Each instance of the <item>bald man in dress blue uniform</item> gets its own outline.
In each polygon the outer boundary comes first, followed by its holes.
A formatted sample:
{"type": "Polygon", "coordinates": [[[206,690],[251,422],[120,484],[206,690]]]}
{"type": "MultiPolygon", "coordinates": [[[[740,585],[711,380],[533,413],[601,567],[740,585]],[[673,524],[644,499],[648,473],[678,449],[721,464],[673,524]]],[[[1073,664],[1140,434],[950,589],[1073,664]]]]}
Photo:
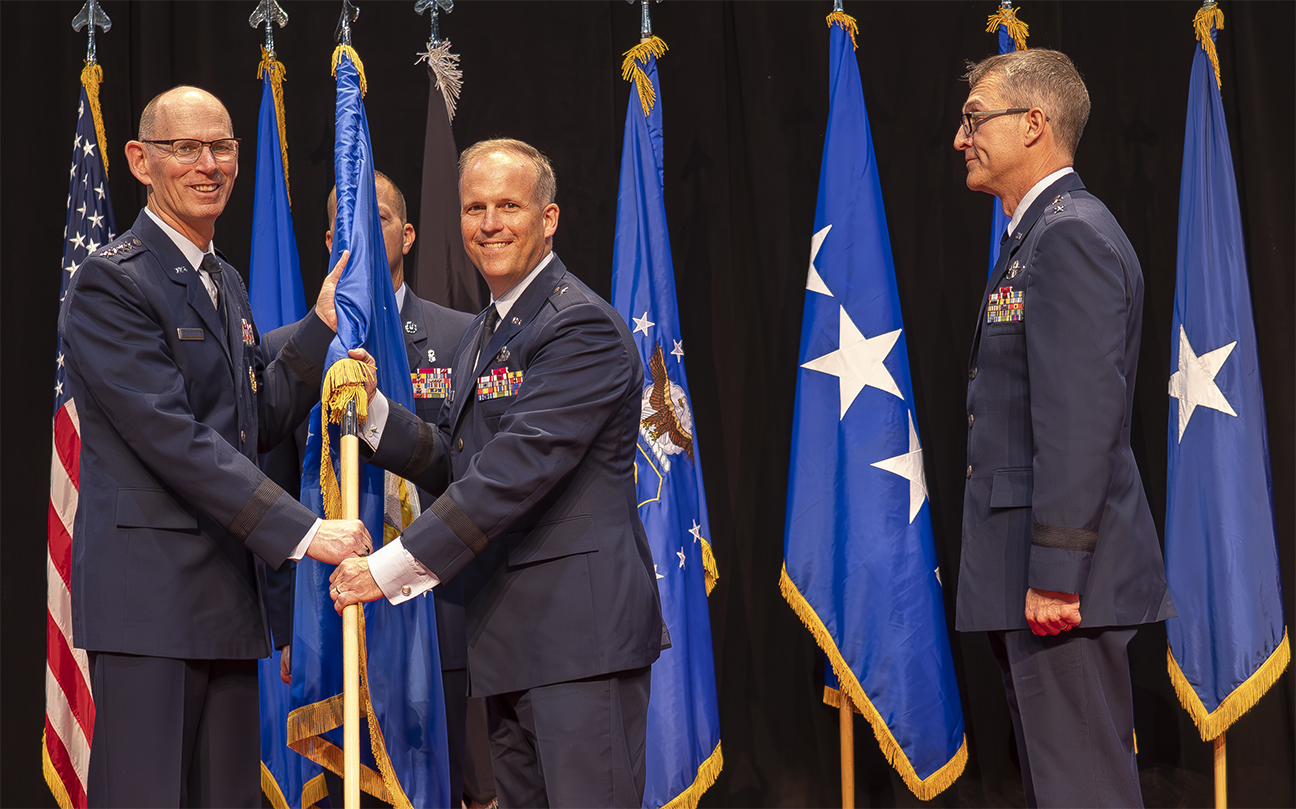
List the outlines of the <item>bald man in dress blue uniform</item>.
{"type": "Polygon", "coordinates": [[[986,631],[1002,674],[1016,736],[1028,806],[1142,806],[1134,750],[1132,697],[1126,647],[1139,626],[1175,615],[1167,589],[1160,546],[1130,445],[1131,414],[1141,329],[1143,283],[1139,262],[1127,238],[1107,208],[1086,190],[1071,164],[1090,109],[1087,89],[1069,58],[1055,51],[1033,49],[992,57],[970,68],[971,89],[953,145],[965,155],[968,188],[998,196],[1011,220],[981,304],[968,372],[968,459],[956,625],[959,631],[986,631]]]}

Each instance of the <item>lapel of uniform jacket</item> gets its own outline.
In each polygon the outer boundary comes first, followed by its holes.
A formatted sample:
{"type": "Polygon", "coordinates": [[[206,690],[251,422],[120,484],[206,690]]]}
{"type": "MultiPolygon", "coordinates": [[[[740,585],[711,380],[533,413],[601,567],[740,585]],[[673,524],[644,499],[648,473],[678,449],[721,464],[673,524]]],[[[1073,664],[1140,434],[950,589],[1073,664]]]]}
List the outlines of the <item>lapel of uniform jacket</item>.
{"type": "Polygon", "coordinates": [[[221,345],[227,360],[232,365],[230,350],[226,337],[228,330],[222,326],[219,316],[198,273],[168,235],[159,228],[145,212],[141,211],[132,229],[140,235],[149,248],[157,257],[163,273],[174,283],[185,287],[188,303],[196,312],[209,333],[211,338],[221,345]]]}
{"type": "Polygon", "coordinates": [[[236,383],[241,381],[240,369],[234,358],[244,359],[244,344],[243,331],[244,315],[249,313],[242,305],[242,287],[239,281],[230,276],[237,271],[225,261],[222,255],[216,250],[215,255],[222,268],[218,294],[218,300],[223,302],[226,322],[226,339],[227,355],[230,359],[236,383]]]}
{"type": "Polygon", "coordinates": [[[409,365],[411,373],[421,367],[429,367],[430,363],[426,362],[425,347],[429,336],[424,324],[421,309],[412,291],[407,286],[404,300],[400,312],[409,365]]]}
{"type": "MultiPolygon", "coordinates": [[[[450,421],[452,431],[468,408],[469,399],[475,400],[476,382],[503,347],[529,324],[539,312],[542,306],[559,287],[559,282],[566,273],[565,267],[555,253],[553,258],[509,309],[508,315],[500,320],[491,338],[482,349],[474,366],[469,366],[470,356],[461,356],[455,367],[472,367],[473,372],[455,381],[455,399],[450,421]]],[[[475,335],[480,333],[485,315],[484,311],[474,320],[471,333],[475,335]]],[[[478,344],[476,339],[466,342],[466,350],[470,352],[478,344]]]]}
{"type": "Polygon", "coordinates": [[[969,369],[975,366],[976,358],[990,294],[996,290],[1013,259],[1017,256],[1027,237],[1041,218],[1046,208],[1052,205],[1057,195],[1081,189],[1085,186],[1074,171],[1061,177],[1041,192],[1035,199],[1019,221],[1016,230],[1001,247],[999,258],[984,291],[976,325],[969,364],[969,369]]]}

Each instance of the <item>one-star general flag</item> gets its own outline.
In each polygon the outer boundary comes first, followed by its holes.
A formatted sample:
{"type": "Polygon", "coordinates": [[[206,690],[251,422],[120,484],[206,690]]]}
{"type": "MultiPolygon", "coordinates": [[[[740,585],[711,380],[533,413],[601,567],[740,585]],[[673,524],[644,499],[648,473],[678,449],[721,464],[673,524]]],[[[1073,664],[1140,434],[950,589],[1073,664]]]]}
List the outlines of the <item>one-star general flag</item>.
{"type": "MultiPolygon", "coordinates": [[[[395,606],[382,599],[363,605],[360,645],[362,723],[361,789],[398,807],[445,807],[450,803],[446,727],[433,598],[415,598],[395,606]]],[[[352,252],[336,291],[338,334],[327,352],[325,397],[350,348],[363,347],[376,359],[378,388],[389,399],[413,410],[413,390],[378,213],[370,139],[362,100],[363,76],[353,49],[341,45],[333,56],[337,80],[335,167],[337,206],[330,266],[335,266],[343,250],[352,252]]],[[[291,712],[288,725],[289,745],[340,775],[344,766],[341,739],[342,689],[342,623],[327,594],[332,567],[307,558],[299,562],[295,596],[291,712]]],[[[400,532],[418,515],[418,497],[414,485],[367,464],[361,468],[360,512],[376,547],[400,532]]],[[[302,502],[333,517],[341,511],[334,454],[340,443],[336,424],[321,432],[319,407],[313,412],[303,474],[302,502]]]]}
{"type": "Polygon", "coordinates": [[[662,116],[655,58],[665,52],[665,44],[655,37],[627,52],[623,73],[636,81],[638,93],[631,93],[625,125],[613,262],[612,303],[632,327],[646,369],[636,459],[639,510],[653,554],[663,614],[672,644],[653,665],[647,728],[645,807],[695,807],[702,794],[714,783],[722,767],[717,696],[707,597],[718,575],[712,551],[700,460],[687,384],[663,194],[662,116]]]}
{"type": "Polygon", "coordinates": [[[828,657],[844,692],[871,724],[883,752],[918,798],[928,800],[954,782],[968,759],[962,713],[949,646],[899,301],[877,170],[853,43],[856,22],[842,12],[830,14],[830,104],[811,248],[793,425],[782,592],[828,657]]]}
{"type": "MultiPolygon", "coordinates": [[[[289,202],[285,140],[281,129],[283,65],[274,59],[273,53],[262,48],[262,60],[258,68],[263,87],[257,134],[253,222],[248,291],[255,324],[261,334],[298,321],[307,313],[289,202]]],[[[286,726],[290,705],[290,688],[280,678],[280,652],[276,649],[269,658],[258,661],[258,673],[261,726],[262,790],[276,809],[300,806],[304,784],[320,774],[320,767],[287,747],[286,726]]],[[[295,571],[289,562],[277,575],[267,571],[268,588],[286,587],[295,571]]]]}
{"type": "Polygon", "coordinates": [[[1217,75],[1212,71],[1214,28],[1223,18],[1213,6],[1198,13],[1199,46],[1192,65],[1181,186],[1175,306],[1172,319],[1167,504],[1165,554],[1167,579],[1179,616],[1166,622],[1169,670],[1178,695],[1205,740],[1215,739],[1238,717],[1252,707],[1283,671],[1290,657],[1277,552],[1265,414],[1235,179],[1217,75]]]}
{"type": "MultiPolygon", "coordinates": [[[[45,779],[61,809],[84,809],[95,708],[89,685],[87,656],[83,650],[74,648],[71,623],[70,581],[74,517],[78,500],[80,435],[75,403],[68,394],[61,342],[57,337],[50,499],[48,517],[46,711],[42,755],[45,779]]],[[[102,152],[102,125],[98,111],[98,88],[102,75],[101,67],[92,63],[84,69],[70,175],[68,204],[61,269],[60,302],[77,267],[88,255],[116,238],[116,228],[102,152]]]]}

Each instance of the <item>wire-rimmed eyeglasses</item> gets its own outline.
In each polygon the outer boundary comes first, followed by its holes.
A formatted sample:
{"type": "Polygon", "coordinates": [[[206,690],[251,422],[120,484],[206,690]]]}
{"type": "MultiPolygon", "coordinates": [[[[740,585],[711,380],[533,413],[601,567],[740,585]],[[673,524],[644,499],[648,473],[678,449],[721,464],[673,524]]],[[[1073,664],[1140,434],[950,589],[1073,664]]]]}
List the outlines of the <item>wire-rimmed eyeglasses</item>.
{"type": "Polygon", "coordinates": [[[211,141],[204,141],[193,139],[145,140],[144,143],[169,147],[169,153],[179,162],[188,164],[197,162],[204,147],[209,149],[214,160],[221,162],[229,162],[237,159],[241,138],[225,138],[211,141]]]}

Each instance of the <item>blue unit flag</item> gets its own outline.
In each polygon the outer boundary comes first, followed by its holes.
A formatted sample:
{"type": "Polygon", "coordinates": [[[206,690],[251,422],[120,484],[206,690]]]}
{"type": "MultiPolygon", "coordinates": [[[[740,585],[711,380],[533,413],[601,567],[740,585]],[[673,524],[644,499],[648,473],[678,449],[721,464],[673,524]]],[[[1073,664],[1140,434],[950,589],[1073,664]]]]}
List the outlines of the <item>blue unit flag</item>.
{"type": "MultiPolygon", "coordinates": [[[[364,605],[361,627],[361,703],[368,722],[362,721],[361,789],[398,807],[446,807],[449,802],[449,773],[444,705],[433,598],[416,598],[394,606],[382,599],[364,605]]],[[[349,348],[363,347],[376,359],[378,388],[389,399],[413,410],[412,383],[378,213],[370,138],[362,98],[362,78],[350,47],[340,47],[334,57],[337,80],[335,167],[337,206],[330,266],[335,266],[343,250],[350,250],[350,259],[335,293],[339,332],[328,350],[326,368],[347,357],[349,348]]],[[[342,623],[327,593],[333,567],[307,558],[299,562],[295,595],[292,690],[289,738],[293,748],[336,772],[341,773],[342,623]]],[[[361,468],[360,512],[376,547],[395,536],[419,514],[415,486],[367,464],[361,468]]],[[[325,451],[319,407],[313,412],[303,471],[302,502],[324,514],[320,461],[325,451]]],[[[339,445],[337,425],[329,425],[334,456],[339,445]]]]}
{"type": "MultiPolygon", "coordinates": [[[[263,92],[258,120],[252,241],[248,292],[254,320],[261,334],[300,320],[307,313],[287,189],[287,170],[276,108],[274,73],[283,67],[267,53],[261,65],[263,92]]],[[[286,727],[290,704],[290,689],[280,678],[280,652],[276,650],[271,656],[258,662],[261,733],[262,789],[276,809],[301,806],[304,784],[320,773],[320,767],[287,747],[286,727]]]]}
{"type": "Polygon", "coordinates": [[[842,690],[871,724],[884,754],[919,799],[929,800],[959,777],[968,759],[962,711],[951,657],[900,308],[876,162],[853,44],[854,19],[837,11],[830,18],[830,104],[811,248],[793,424],[782,592],[827,655],[842,690]]]}
{"type": "Polygon", "coordinates": [[[1200,40],[1192,64],[1181,184],[1176,289],[1172,326],[1165,556],[1167,579],[1179,616],[1166,622],[1169,670],[1178,695],[1205,740],[1214,739],[1260,698],[1284,670],[1290,658],[1277,549],[1265,415],[1235,178],[1217,75],[1212,71],[1214,27],[1223,20],[1214,6],[1197,15],[1200,40]]]}
{"type": "Polygon", "coordinates": [[[664,51],[664,45],[656,48],[641,46],[629,55],[645,65],[639,68],[640,92],[631,94],[626,120],[618,199],[611,302],[631,326],[646,369],[636,459],[639,510],[652,550],[664,617],[672,644],[653,666],[647,726],[645,809],[667,806],[692,808],[716,779],[722,766],[717,696],[707,596],[718,575],[712,552],[700,457],[684,365],[685,352],[679,321],[663,193],[662,116],[655,55],[664,51]],[[647,86],[656,104],[640,104],[647,86]]]}

